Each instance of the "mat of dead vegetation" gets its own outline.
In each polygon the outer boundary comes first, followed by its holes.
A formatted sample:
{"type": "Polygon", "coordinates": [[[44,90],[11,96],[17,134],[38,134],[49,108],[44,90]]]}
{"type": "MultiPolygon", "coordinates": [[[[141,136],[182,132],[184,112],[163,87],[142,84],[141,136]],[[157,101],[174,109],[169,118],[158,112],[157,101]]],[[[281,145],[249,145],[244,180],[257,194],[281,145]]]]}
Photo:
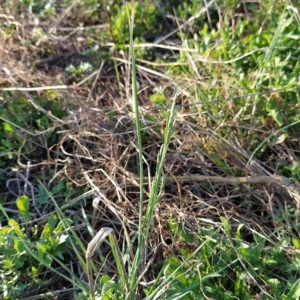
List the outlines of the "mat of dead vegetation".
{"type": "MultiPolygon", "coordinates": [[[[107,59],[100,60],[98,68],[91,70],[79,77],[74,76],[66,71],[67,66],[93,62],[93,55],[83,55],[89,48],[89,41],[96,37],[89,31],[77,26],[85,17],[69,14],[67,10],[60,11],[59,18],[36,18],[34,14],[20,14],[4,9],[0,16],[2,26],[0,39],[1,95],[0,106],[6,108],[8,102],[21,99],[29,104],[25,109],[37,111],[51,120],[49,128],[33,132],[28,122],[28,128],[14,127],[22,142],[14,153],[17,160],[10,165],[9,160],[2,165],[1,199],[7,199],[3,206],[12,217],[16,213],[14,199],[25,194],[35,200],[41,181],[50,192],[62,182],[66,182],[72,194],[56,194],[56,198],[64,213],[76,222],[81,223],[77,217],[83,199],[86,212],[95,231],[106,226],[114,228],[121,246],[125,235],[121,224],[125,224],[131,237],[138,229],[138,209],[140,180],[136,129],[132,109],[130,58],[124,51],[115,52],[118,59],[114,65],[107,59]],[[42,102],[53,101],[56,109],[67,112],[60,117],[51,112],[51,105],[45,109],[42,102]],[[93,211],[92,198],[102,196],[98,212],[93,211]],[[49,138],[46,133],[50,130],[54,136],[52,144],[48,144],[49,138]],[[23,147],[28,141],[33,147],[26,152],[23,147]],[[15,28],[10,35],[6,29],[15,28]],[[116,75],[116,67],[119,73],[119,79],[116,75]]],[[[137,67],[140,115],[142,124],[145,206],[151,186],[151,179],[155,174],[158,153],[163,141],[167,106],[158,108],[150,98],[157,86],[163,86],[166,97],[171,101],[174,89],[178,88],[176,108],[176,124],[164,165],[165,184],[155,211],[149,242],[150,259],[158,262],[173,255],[179,255],[182,248],[191,252],[199,246],[181,241],[174,241],[169,226],[170,217],[181,220],[190,234],[198,234],[200,226],[220,226],[220,216],[226,217],[234,231],[242,222],[245,226],[243,234],[245,240],[252,242],[252,232],[257,231],[271,237],[278,224],[276,219],[287,207],[300,208],[300,186],[277,172],[278,160],[291,164],[297,155],[299,137],[297,133],[285,136],[284,140],[273,143],[268,142],[268,160],[252,157],[247,144],[252,141],[244,139],[235,128],[234,124],[230,124],[232,140],[225,139],[218,132],[220,124],[196,114],[190,110],[191,94],[186,89],[190,80],[186,78],[175,87],[174,83],[154,73],[163,71],[162,67],[151,68],[145,64],[148,68],[137,67]]],[[[55,209],[52,203],[45,203],[38,209],[31,203],[31,224],[43,224],[55,209]]],[[[274,123],[262,124],[259,132],[254,133],[256,141],[263,142],[273,129],[274,123]]],[[[91,235],[80,226],[78,230],[84,244],[89,242],[91,235]]],[[[283,220],[281,225],[293,235],[298,236],[283,220]]],[[[160,52],[170,56],[171,51],[167,47],[160,52]]],[[[227,101],[229,110],[233,102],[227,101]]],[[[49,286],[56,286],[54,281],[49,286]]],[[[277,245],[275,237],[272,242],[277,245]]],[[[2,117],[3,122],[9,121],[2,117]]]]}

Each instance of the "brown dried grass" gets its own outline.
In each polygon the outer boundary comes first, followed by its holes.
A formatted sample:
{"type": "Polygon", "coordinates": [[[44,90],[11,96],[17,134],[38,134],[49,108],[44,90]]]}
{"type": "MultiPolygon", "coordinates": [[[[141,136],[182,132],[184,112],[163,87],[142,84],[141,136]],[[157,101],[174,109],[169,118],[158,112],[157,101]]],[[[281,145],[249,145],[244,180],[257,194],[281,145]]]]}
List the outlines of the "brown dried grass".
{"type": "MultiPolygon", "coordinates": [[[[139,183],[136,135],[133,118],[130,112],[130,89],[127,64],[119,64],[124,96],[120,95],[119,85],[109,64],[104,63],[91,78],[74,84],[65,71],[66,65],[83,60],[80,54],[86,46],[85,41],[75,30],[71,35],[68,31],[50,30],[51,26],[41,21],[37,27],[30,15],[23,18],[3,13],[0,20],[7,26],[14,24],[16,30],[12,36],[5,36],[1,31],[0,42],[0,68],[7,67],[10,71],[12,76],[5,75],[0,78],[0,85],[8,87],[15,86],[16,81],[21,87],[33,87],[66,84],[69,88],[61,93],[68,105],[72,102],[72,114],[62,122],[69,127],[60,131],[58,143],[50,147],[48,161],[40,157],[40,164],[34,168],[27,166],[34,175],[41,174],[47,169],[49,173],[44,175],[44,181],[50,189],[58,180],[67,179],[77,190],[88,190],[88,194],[102,195],[101,216],[94,216],[93,226],[97,229],[108,225],[118,229],[120,244],[124,237],[128,238],[124,225],[130,236],[137,230],[138,219],[139,183]],[[52,32],[49,36],[44,34],[38,39],[34,34],[35,30],[42,29],[46,32],[52,32]],[[48,176],[51,169],[56,171],[50,180],[48,176]],[[45,52],[48,48],[52,50],[50,56],[45,52]],[[115,219],[121,220],[122,226],[115,219]],[[87,102],[89,96],[93,101],[87,102]]],[[[249,231],[258,229],[272,237],[277,211],[285,210],[288,205],[299,207],[299,187],[285,178],[276,176],[276,164],[253,160],[251,165],[247,166],[249,155],[237,137],[225,142],[209,120],[199,119],[191,125],[190,117],[184,115],[185,111],[179,107],[176,130],[165,165],[166,183],[155,214],[149,247],[157,260],[174,253],[181,247],[193,248],[193,245],[183,245],[173,240],[168,228],[168,222],[171,215],[182,222],[191,233],[198,233],[198,228],[207,224],[220,225],[220,215],[229,219],[233,228],[243,222],[249,231]],[[211,158],[214,153],[227,164],[227,168],[221,167],[211,158]]],[[[159,84],[170,85],[167,80],[139,71],[141,115],[154,114],[160,120],[157,125],[143,119],[144,150],[143,154],[147,161],[145,179],[145,196],[149,194],[149,185],[156,168],[156,158],[162,141],[161,134],[153,128],[154,124],[163,130],[165,121],[153,109],[148,97],[154,86],[159,84]]],[[[270,149],[283,160],[289,160],[296,146],[290,139],[288,148],[285,144],[273,145],[270,149]]],[[[37,183],[33,178],[27,177],[21,180],[17,175],[16,181],[29,183],[33,186],[31,195],[34,199],[37,183]]],[[[16,185],[4,193],[16,196],[28,191],[17,189],[16,185]]],[[[52,211],[46,210],[35,214],[42,218],[52,211]]],[[[183,87],[179,104],[183,104],[186,97],[183,87]]],[[[25,165],[19,165],[19,174],[26,173],[25,165]]],[[[81,231],[82,240],[86,240],[90,237],[86,232],[81,231]]],[[[87,202],[86,209],[92,214],[92,203],[87,202]]],[[[7,173],[8,181],[14,179],[12,173],[7,173]]],[[[77,210],[75,201],[72,209],[77,210]]]]}

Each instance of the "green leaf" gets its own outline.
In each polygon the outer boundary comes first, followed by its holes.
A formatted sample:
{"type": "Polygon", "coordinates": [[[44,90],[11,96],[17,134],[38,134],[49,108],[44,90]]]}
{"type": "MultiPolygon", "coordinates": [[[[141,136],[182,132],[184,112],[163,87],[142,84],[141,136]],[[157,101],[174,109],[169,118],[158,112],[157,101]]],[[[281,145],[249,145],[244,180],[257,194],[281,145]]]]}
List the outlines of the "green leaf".
{"type": "Polygon", "coordinates": [[[230,238],[231,236],[231,230],[230,225],[228,221],[229,220],[221,216],[220,219],[222,223],[226,233],[230,238]]]}
{"type": "Polygon", "coordinates": [[[268,282],[274,290],[275,289],[279,290],[281,283],[281,281],[276,278],[271,278],[267,280],[267,284],[268,282]]]}
{"type": "Polygon", "coordinates": [[[107,275],[105,275],[101,277],[100,282],[101,286],[103,286],[106,282],[110,280],[110,277],[107,275]]]}
{"type": "Polygon", "coordinates": [[[300,268],[300,254],[295,254],[295,256],[293,260],[291,266],[290,264],[290,269],[293,270],[294,270],[298,271],[300,268]]]}
{"type": "Polygon", "coordinates": [[[62,231],[66,229],[64,226],[65,223],[66,225],[67,223],[68,227],[72,227],[70,226],[74,223],[73,222],[71,219],[67,218],[63,221],[65,222],[60,221],[56,227],[54,232],[57,234],[61,233],[62,231]]]}
{"type": "Polygon", "coordinates": [[[55,215],[53,215],[49,217],[48,222],[44,227],[41,237],[44,238],[46,238],[52,235],[55,228],[55,226],[57,222],[57,216],[55,215]]]}
{"type": "Polygon", "coordinates": [[[41,233],[41,238],[44,239],[51,235],[53,231],[49,223],[47,223],[44,227],[42,234],[41,233]]]}
{"type": "Polygon", "coordinates": [[[20,236],[24,236],[24,235],[19,225],[14,219],[10,219],[8,223],[9,223],[9,224],[20,236]]]}
{"type": "Polygon", "coordinates": [[[281,126],[284,124],[282,116],[278,111],[279,110],[271,109],[269,114],[278,125],[281,126]]]}
{"type": "Polygon", "coordinates": [[[176,238],[178,234],[179,229],[178,226],[178,220],[172,215],[170,215],[169,222],[168,224],[169,228],[172,233],[174,238],[176,238]]]}
{"type": "Polygon", "coordinates": [[[13,264],[11,260],[3,260],[2,262],[2,266],[4,269],[8,269],[9,270],[13,269],[13,264]]]}
{"type": "Polygon", "coordinates": [[[5,131],[10,132],[14,132],[14,131],[10,124],[6,122],[4,122],[3,125],[5,131]]]}
{"type": "Polygon", "coordinates": [[[18,252],[20,253],[26,250],[26,249],[23,243],[20,239],[16,238],[15,237],[14,244],[14,249],[18,252]]]}
{"type": "Polygon", "coordinates": [[[8,227],[2,227],[4,228],[0,228],[0,237],[1,235],[5,235],[12,229],[8,227]]]}
{"type": "Polygon", "coordinates": [[[26,195],[22,195],[16,200],[16,204],[18,209],[20,213],[26,220],[30,219],[29,206],[29,199],[26,195]]]}
{"type": "Polygon", "coordinates": [[[110,297],[107,299],[111,299],[111,296],[114,289],[116,285],[116,283],[112,280],[110,280],[106,282],[105,283],[102,288],[101,294],[107,297],[110,297]]]}
{"type": "Polygon", "coordinates": [[[48,220],[48,223],[51,227],[53,231],[54,229],[58,219],[57,215],[54,214],[50,216],[48,220]]]}
{"type": "Polygon", "coordinates": [[[37,249],[37,253],[40,260],[45,266],[50,266],[52,262],[52,260],[51,256],[47,253],[45,248],[40,244],[41,245],[38,245],[37,249]]]}
{"type": "Polygon", "coordinates": [[[239,225],[236,232],[235,236],[236,240],[241,240],[242,236],[241,234],[241,230],[244,228],[244,224],[239,224],[239,225]]]}
{"type": "Polygon", "coordinates": [[[34,276],[38,274],[38,268],[34,267],[36,266],[31,266],[31,275],[33,275],[34,276]]]}
{"type": "Polygon", "coordinates": [[[298,279],[293,285],[290,291],[287,296],[288,299],[296,299],[300,297],[300,279],[298,279]]]}
{"type": "Polygon", "coordinates": [[[294,238],[293,237],[292,242],[293,244],[296,249],[300,249],[300,241],[298,239],[294,238]]]}
{"type": "Polygon", "coordinates": [[[187,231],[187,228],[186,230],[180,222],[181,231],[180,233],[181,237],[181,240],[186,242],[191,243],[196,242],[195,236],[187,231]]]}
{"type": "Polygon", "coordinates": [[[37,243],[37,247],[39,251],[40,249],[42,252],[46,252],[48,250],[49,246],[45,241],[41,241],[37,243]]]}
{"type": "Polygon", "coordinates": [[[62,261],[64,261],[64,257],[62,253],[59,251],[54,254],[62,261]]]}

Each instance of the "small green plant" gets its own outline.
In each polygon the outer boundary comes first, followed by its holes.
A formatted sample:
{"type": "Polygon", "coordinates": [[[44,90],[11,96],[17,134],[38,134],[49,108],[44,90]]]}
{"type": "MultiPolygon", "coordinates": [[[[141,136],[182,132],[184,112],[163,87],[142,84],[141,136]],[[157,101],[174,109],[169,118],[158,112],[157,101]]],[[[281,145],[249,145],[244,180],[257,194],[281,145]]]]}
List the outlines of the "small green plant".
{"type": "MultiPolygon", "coordinates": [[[[295,45],[295,41],[299,39],[300,35],[299,27],[290,11],[285,11],[281,14],[271,14],[269,22],[273,25],[259,30],[258,23],[252,23],[239,17],[233,29],[228,18],[218,22],[216,28],[210,30],[208,25],[204,24],[201,30],[195,34],[194,39],[190,39],[183,33],[181,37],[189,46],[191,50],[197,50],[199,54],[189,54],[189,52],[181,52],[178,59],[179,65],[169,67],[174,74],[195,74],[195,64],[189,64],[190,60],[197,62],[197,67],[202,73],[209,74],[208,78],[215,78],[204,83],[198,97],[205,101],[208,94],[214,94],[216,99],[224,83],[220,76],[220,71],[227,73],[227,84],[233,89],[243,88],[245,94],[250,92],[255,93],[267,90],[275,90],[274,94],[254,98],[236,99],[235,104],[236,118],[248,119],[251,115],[255,114],[254,120],[261,122],[271,117],[279,127],[298,120],[299,114],[290,113],[298,108],[297,96],[299,91],[298,86],[299,62],[295,58],[299,56],[299,50],[295,45]],[[252,101],[257,102],[254,106],[252,101]]],[[[218,121],[231,116],[227,112],[226,105],[224,105],[224,113],[220,116],[220,105],[204,104],[202,110],[210,109],[218,121]]]]}
{"type": "MultiPolygon", "coordinates": [[[[18,155],[18,151],[20,150],[19,156],[22,152],[29,158],[37,159],[39,154],[42,156],[47,147],[53,145],[56,140],[55,134],[56,128],[47,115],[33,108],[31,104],[23,97],[19,97],[13,101],[7,100],[2,106],[0,113],[0,157],[2,158],[0,161],[0,167],[4,167],[9,161],[15,162],[18,155]],[[42,135],[44,139],[40,139],[42,135]],[[46,145],[42,145],[46,142],[46,145]]],[[[46,91],[44,97],[37,97],[39,102],[41,103],[46,110],[50,110],[56,116],[60,118],[64,117],[67,113],[60,104],[61,99],[59,99],[50,91],[46,91]]],[[[8,94],[5,98],[5,99],[12,95],[8,94]]]]}
{"type": "Polygon", "coordinates": [[[39,15],[44,16],[50,17],[54,16],[56,12],[55,7],[55,1],[44,2],[35,0],[22,0],[21,2],[29,11],[39,15]]]}
{"type": "MultiPolygon", "coordinates": [[[[274,247],[268,242],[268,238],[258,234],[253,235],[255,242],[251,243],[246,242],[242,236],[244,226],[240,225],[237,231],[233,233],[228,222],[225,218],[221,218],[225,235],[221,229],[217,230],[213,227],[200,230],[198,235],[191,235],[179,220],[171,217],[169,225],[173,236],[175,249],[180,252],[181,259],[176,256],[172,256],[164,261],[163,274],[169,278],[169,289],[167,293],[170,298],[181,295],[182,299],[205,299],[209,298],[218,299],[252,299],[255,294],[264,293],[263,299],[294,299],[300,292],[298,276],[300,254],[294,253],[293,257],[289,259],[286,252],[282,247],[292,245],[290,240],[283,240],[279,242],[278,247],[274,247]],[[286,278],[284,284],[280,278],[286,278]]],[[[150,289],[145,292],[151,300],[151,293],[157,294],[157,289],[150,289]]]]}
{"type": "Polygon", "coordinates": [[[69,65],[66,69],[66,71],[70,74],[72,78],[78,79],[82,79],[85,73],[89,72],[92,70],[92,66],[90,63],[86,63],[82,62],[76,67],[72,66],[74,65],[69,65]]]}
{"type": "Polygon", "coordinates": [[[129,26],[128,11],[134,11],[134,19],[133,38],[136,43],[136,39],[141,39],[145,33],[150,32],[153,34],[157,33],[161,28],[157,23],[158,13],[157,8],[152,2],[147,0],[143,3],[139,2],[135,2],[132,6],[132,3],[128,3],[119,7],[118,8],[116,14],[112,18],[112,33],[115,40],[118,44],[122,44],[129,43],[130,39],[128,34],[129,30],[129,26]]]}
{"type": "Polygon", "coordinates": [[[30,200],[26,195],[19,196],[16,201],[16,207],[19,213],[19,218],[10,218],[1,203],[0,209],[5,219],[2,222],[3,227],[0,228],[0,250],[2,257],[0,264],[0,276],[3,280],[0,285],[0,291],[4,295],[4,299],[20,299],[24,294],[32,292],[38,285],[41,290],[48,291],[51,289],[50,278],[46,278],[42,275],[46,270],[50,270],[61,278],[63,282],[72,282],[76,287],[78,291],[78,299],[87,299],[87,290],[82,282],[70,269],[68,264],[65,264],[66,258],[70,257],[70,251],[74,250],[75,255],[82,264],[83,271],[87,268],[79,250],[75,248],[75,243],[81,247],[81,250],[84,254],[85,250],[80,239],[72,228],[74,221],[70,218],[64,215],[60,208],[61,202],[59,206],[53,197],[57,198],[59,202],[62,197],[70,197],[74,192],[63,182],[54,188],[51,194],[41,183],[39,186],[39,191],[35,198],[35,208],[37,211],[50,202],[54,204],[56,211],[49,214],[42,219],[38,219],[42,224],[35,223],[32,219],[30,200]]]}
{"type": "MultiPolygon", "coordinates": [[[[162,18],[160,17],[160,13],[156,5],[150,0],[146,0],[140,2],[134,1],[134,3],[129,2],[125,4],[116,2],[114,5],[109,5],[104,9],[108,8],[106,16],[107,15],[111,16],[107,20],[107,30],[103,31],[98,34],[102,42],[113,41],[114,43],[114,49],[118,50],[122,50],[128,53],[128,45],[130,41],[129,32],[129,22],[128,11],[134,11],[133,39],[136,46],[149,40],[153,40],[154,37],[162,31],[163,27],[162,18]]],[[[136,47],[135,51],[137,58],[142,58],[151,56],[153,53],[150,48],[142,47],[136,47]]]]}
{"type": "MultiPolygon", "coordinates": [[[[17,199],[17,206],[22,217],[23,222],[18,223],[15,219],[8,219],[8,224],[0,229],[0,246],[2,257],[1,261],[0,274],[2,281],[0,288],[1,292],[5,299],[17,299],[24,290],[28,288],[28,280],[35,285],[42,284],[41,279],[37,275],[45,269],[53,264],[53,258],[56,257],[63,260],[63,255],[66,244],[67,235],[62,233],[64,229],[55,214],[50,216],[41,233],[38,225],[30,226],[27,222],[30,216],[28,206],[28,197],[24,195],[17,199]]],[[[68,220],[70,226],[72,221],[68,220]]],[[[1,211],[4,212],[2,206],[1,211]]]]}

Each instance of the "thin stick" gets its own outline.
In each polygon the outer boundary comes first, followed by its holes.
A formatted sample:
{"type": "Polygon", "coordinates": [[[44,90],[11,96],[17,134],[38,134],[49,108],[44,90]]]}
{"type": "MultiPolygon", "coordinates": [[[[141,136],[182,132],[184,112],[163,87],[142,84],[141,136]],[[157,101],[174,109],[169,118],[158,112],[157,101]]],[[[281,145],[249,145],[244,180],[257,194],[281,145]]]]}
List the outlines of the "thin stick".
{"type": "Polygon", "coordinates": [[[69,87],[66,85],[60,85],[58,86],[51,86],[35,87],[31,87],[27,88],[23,87],[14,87],[4,88],[0,88],[0,91],[28,91],[26,92],[33,91],[40,91],[47,90],[62,89],[66,89],[69,87]]]}
{"type": "MultiPolygon", "coordinates": [[[[175,176],[166,176],[166,183],[179,182],[203,182],[220,183],[233,185],[244,184],[269,184],[267,185],[275,184],[285,189],[292,198],[293,198],[299,212],[300,210],[300,187],[293,183],[287,178],[282,176],[274,176],[242,177],[227,177],[213,176],[209,176],[194,174],[189,175],[175,176]]],[[[139,180],[139,177],[131,173],[133,179],[137,181],[139,180]]],[[[144,178],[145,182],[147,182],[147,178],[144,178]]]]}
{"type": "Polygon", "coordinates": [[[282,185],[287,182],[281,177],[277,176],[273,176],[243,177],[227,177],[213,176],[209,176],[194,174],[190,174],[192,175],[174,176],[168,176],[166,179],[167,182],[172,182],[177,181],[181,182],[186,181],[204,181],[218,183],[230,184],[234,185],[239,184],[256,184],[260,183],[269,184],[277,184],[282,185]]]}
{"type": "Polygon", "coordinates": [[[173,182],[177,181],[181,182],[186,181],[205,181],[219,183],[229,184],[233,185],[242,184],[276,184],[284,188],[293,199],[297,207],[298,211],[300,211],[300,187],[292,183],[288,178],[281,176],[269,176],[247,177],[228,177],[210,176],[206,176],[194,174],[189,175],[169,177],[166,178],[166,182],[173,182]]]}

